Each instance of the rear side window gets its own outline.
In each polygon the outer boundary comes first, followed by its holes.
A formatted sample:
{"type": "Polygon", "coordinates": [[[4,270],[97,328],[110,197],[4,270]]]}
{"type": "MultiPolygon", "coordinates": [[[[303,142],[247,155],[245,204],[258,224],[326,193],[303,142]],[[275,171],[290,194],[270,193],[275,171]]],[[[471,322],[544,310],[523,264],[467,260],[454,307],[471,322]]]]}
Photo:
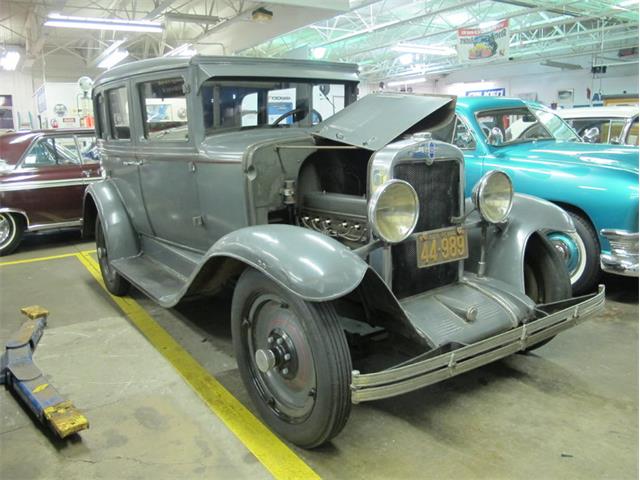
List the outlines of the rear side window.
{"type": "Polygon", "coordinates": [[[126,86],[107,91],[109,110],[109,117],[111,128],[111,138],[118,139],[131,139],[130,132],[129,110],[126,86]]]}
{"type": "Polygon", "coordinates": [[[142,105],[145,138],[155,141],[188,141],[188,117],[186,97],[184,91],[184,80],[179,78],[149,81],[139,84],[139,89],[142,105]]]}

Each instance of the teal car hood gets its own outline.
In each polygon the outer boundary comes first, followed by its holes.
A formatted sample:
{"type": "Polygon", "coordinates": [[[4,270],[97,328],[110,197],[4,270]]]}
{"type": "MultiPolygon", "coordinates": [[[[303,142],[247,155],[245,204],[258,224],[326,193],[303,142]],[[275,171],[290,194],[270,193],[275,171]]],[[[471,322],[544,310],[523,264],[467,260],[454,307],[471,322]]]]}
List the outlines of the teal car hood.
{"type": "Polygon", "coordinates": [[[574,165],[595,166],[639,173],[639,156],[637,148],[624,146],[583,143],[571,142],[543,141],[530,142],[494,147],[493,152],[496,156],[506,156],[517,159],[545,162],[546,161],[561,162],[574,165]]]}

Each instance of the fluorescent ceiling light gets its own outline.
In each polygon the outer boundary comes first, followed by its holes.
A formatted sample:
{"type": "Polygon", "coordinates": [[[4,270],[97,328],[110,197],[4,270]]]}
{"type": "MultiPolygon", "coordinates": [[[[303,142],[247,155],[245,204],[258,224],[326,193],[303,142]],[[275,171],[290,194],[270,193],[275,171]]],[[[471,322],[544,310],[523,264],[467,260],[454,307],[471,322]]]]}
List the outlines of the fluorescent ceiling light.
{"type": "Polygon", "coordinates": [[[443,19],[450,24],[457,27],[468,22],[472,18],[470,14],[464,11],[447,14],[442,15],[443,19]]]}
{"type": "Polygon", "coordinates": [[[327,50],[325,47],[317,47],[311,49],[311,54],[313,58],[319,60],[325,57],[327,50]]]}
{"type": "Polygon", "coordinates": [[[193,48],[191,43],[186,43],[170,51],[163,55],[165,57],[191,57],[199,53],[193,48]]]}
{"type": "Polygon", "coordinates": [[[409,44],[399,44],[391,48],[392,50],[401,52],[414,53],[435,55],[442,56],[449,56],[454,55],[457,53],[456,49],[448,46],[442,45],[431,45],[409,44]]]}
{"type": "Polygon", "coordinates": [[[3,70],[12,71],[16,69],[20,59],[20,53],[16,51],[5,51],[0,57],[0,66],[3,70]]]}
{"type": "Polygon", "coordinates": [[[98,64],[98,68],[107,69],[111,68],[129,56],[129,52],[125,49],[117,49],[108,56],[98,64]]]}
{"type": "Polygon", "coordinates": [[[392,87],[400,86],[417,84],[426,82],[426,79],[421,77],[422,78],[413,78],[405,80],[394,81],[390,82],[387,83],[387,86],[392,87]]]}
{"type": "Polygon", "coordinates": [[[639,3],[639,0],[625,0],[621,2],[618,5],[624,7],[634,5],[639,3]]]}
{"type": "Polygon", "coordinates": [[[414,59],[414,57],[412,53],[405,53],[405,54],[398,56],[398,60],[401,65],[409,65],[413,63],[414,59]]]}
{"type": "Polygon", "coordinates": [[[81,17],[65,16],[54,13],[49,15],[44,24],[45,26],[54,27],[102,30],[130,31],[141,32],[162,32],[163,28],[160,23],[143,20],[135,20],[117,19],[99,18],[81,17]]]}
{"type": "Polygon", "coordinates": [[[482,29],[487,29],[496,26],[501,21],[495,20],[491,21],[482,22],[479,24],[479,28],[482,29]]]}

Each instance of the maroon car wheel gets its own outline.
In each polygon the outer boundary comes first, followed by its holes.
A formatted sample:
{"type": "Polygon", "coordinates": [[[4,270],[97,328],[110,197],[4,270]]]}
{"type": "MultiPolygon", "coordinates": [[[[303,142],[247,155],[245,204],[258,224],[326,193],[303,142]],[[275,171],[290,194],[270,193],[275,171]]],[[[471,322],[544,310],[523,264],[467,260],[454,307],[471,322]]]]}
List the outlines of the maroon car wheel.
{"type": "Polygon", "coordinates": [[[24,222],[22,221],[22,217],[6,212],[4,213],[0,213],[0,256],[3,256],[12,253],[17,247],[21,241],[24,229],[24,222]]]}

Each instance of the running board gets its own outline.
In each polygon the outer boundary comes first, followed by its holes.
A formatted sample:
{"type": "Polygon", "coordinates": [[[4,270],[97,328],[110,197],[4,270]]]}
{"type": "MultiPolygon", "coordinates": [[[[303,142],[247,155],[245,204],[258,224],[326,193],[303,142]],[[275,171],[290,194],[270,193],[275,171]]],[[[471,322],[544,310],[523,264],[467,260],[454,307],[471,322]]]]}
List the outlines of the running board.
{"type": "Polygon", "coordinates": [[[603,310],[605,301],[605,286],[600,285],[597,293],[585,300],[583,296],[578,298],[576,303],[563,309],[505,332],[431,358],[373,373],[361,374],[357,371],[352,371],[352,402],[357,403],[397,396],[444,380],[487,364],[528,348],[556,335],[562,331],[572,327],[603,310]]]}

